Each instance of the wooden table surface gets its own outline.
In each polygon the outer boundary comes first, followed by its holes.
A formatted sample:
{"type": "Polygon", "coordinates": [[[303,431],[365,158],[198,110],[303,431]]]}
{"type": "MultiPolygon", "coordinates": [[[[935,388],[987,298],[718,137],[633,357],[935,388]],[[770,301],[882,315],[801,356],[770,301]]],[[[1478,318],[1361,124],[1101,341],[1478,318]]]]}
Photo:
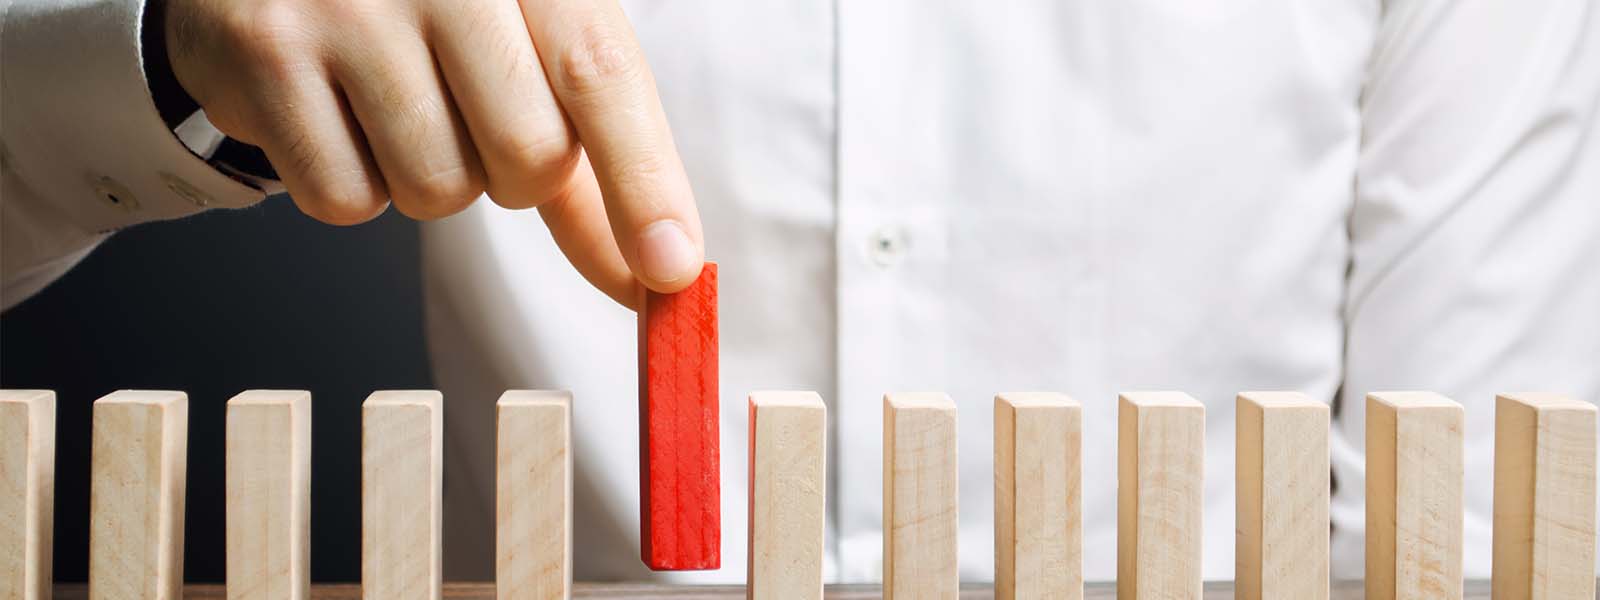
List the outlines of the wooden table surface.
{"type": "MultiPolygon", "coordinates": [[[[743,586],[664,586],[656,584],[590,584],[578,583],[573,597],[603,599],[622,598],[646,600],[663,599],[686,600],[731,600],[745,597],[743,586]]],[[[494,588],[492,583],[449,583],[444,588],[444,598],[455,600],[494,600],[494,588]]],[[[876,585],[827,586],[826,598],[845,600],[879,599],[881,589],[876,585]]],[[[360,598],[360,587],[356,584],[313,585],[312,598],[318,600],[355,600],[360,598]]],[[[184,597],[188,600],[221,600],[226,597],[221,585],[191,585],[186,587],[184,597]]],[[[1340,582],[1333,586],[1332,600],[1361,600],[1363,593],[1360,582],[1340,582]]],[[[1115,596],[1114,583],[1091,583],[1086,585],[1085,599],[1090,600],[1112,600],[1115,596]]],[[[88,597],[84,584],[63,584],[56,587],[55,596],[58,600],[82,600],[88,597]]],[[[1231,583],[1213,582],[1205,585],[1205,600],[1231,600],[1233,596],[1231,583]]],[[[984,584],[963,585],[961,596],[962,600],[987,600],[993,597],[991,586],[984,584]]],[[[1466,600],[1489,599],[1488,581],[1475,581],[1466,584],[1466,600]]]]}

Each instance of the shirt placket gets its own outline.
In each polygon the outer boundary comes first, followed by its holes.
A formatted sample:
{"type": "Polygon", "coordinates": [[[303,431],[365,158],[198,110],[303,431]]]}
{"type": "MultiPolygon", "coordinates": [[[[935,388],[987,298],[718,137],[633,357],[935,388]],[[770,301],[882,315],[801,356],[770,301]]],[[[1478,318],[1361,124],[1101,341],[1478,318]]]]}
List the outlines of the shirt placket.
{"type": "Polygon", "coordinates": [[[913,47],[905,15],[915,10],[873,3],[838,3],[838,75],[836,259],[837,277],[837,395],[834,494],[837,502],[835,547],[839,568],[837,575],[845,581],[878,581],[882,575],[882,395],[891,391],[938,391],[944,387],[944,337],[938,326],[947,306],[940,293],[947,268],[948,199],[924,187],[918,173],[926,173],[927,155],[914,141],[920,132],[907,130],[912,117],[899,116],[906,100],[917,93],[914,69],[904,68],[907,49],[913,47]]]}

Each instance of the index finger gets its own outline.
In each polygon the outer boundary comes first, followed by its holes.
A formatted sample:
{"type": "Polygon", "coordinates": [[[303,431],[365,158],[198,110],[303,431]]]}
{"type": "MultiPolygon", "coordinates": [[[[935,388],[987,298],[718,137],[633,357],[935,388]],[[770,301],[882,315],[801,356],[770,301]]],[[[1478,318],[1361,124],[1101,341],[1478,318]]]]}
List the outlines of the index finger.
{"type": "Polygon", "coordinates": [[[553,91],[574,127],[596,175],[613,235],[629,268],[644,285],[659,292],[676,292],[695,280],[704,261],[704,245],[700,221],[686,175],[678,155],[650,71],[627,18],[615,0],[522,0],[525,20],[553,91]]]}

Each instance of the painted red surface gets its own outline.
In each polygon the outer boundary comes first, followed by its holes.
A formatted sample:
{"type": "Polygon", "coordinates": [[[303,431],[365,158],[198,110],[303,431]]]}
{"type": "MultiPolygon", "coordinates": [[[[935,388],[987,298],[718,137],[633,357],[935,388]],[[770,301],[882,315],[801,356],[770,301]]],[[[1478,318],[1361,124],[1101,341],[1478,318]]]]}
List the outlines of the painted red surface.
{"type": "Polygon", "coordinates": [[[641,495],[641,557],[651,570],[702,570],[720,568],[720,479],[719,475],[717,265],[708,261],[696,282],[677,294],[648,293],[639,316],[641,495]]]}

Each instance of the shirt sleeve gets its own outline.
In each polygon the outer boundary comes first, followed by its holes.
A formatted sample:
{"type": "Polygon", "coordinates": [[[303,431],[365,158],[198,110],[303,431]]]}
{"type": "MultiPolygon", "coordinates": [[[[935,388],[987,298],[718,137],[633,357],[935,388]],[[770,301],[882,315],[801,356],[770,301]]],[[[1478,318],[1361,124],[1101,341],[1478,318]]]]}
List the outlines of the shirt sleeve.
{"type": "Polygon", "coordinates": [[[0,165],[3,199],[0,203],[0,306],[7,308],[38,291],[65,271],[109,233],[137,223],[186,216],[207,208],[250,206],[265,197],[260,188],[223,173],[190,151],[164,122],[152,99],[140,51],[144,0],[11,0],[0,16],[0,165]]]}
{"type": "Polygon", "coordinates": [[[1549,390],[1592,402],[1600,399],[1600,106],[1600,6],[1586,0],[1534,0],[1517,3],[1398,0],[1385,5],[1362,99],[1363,133],[1349,224],[1352,251],[1344,313],[1347,331],[1344,386],[1336,408],[1334,467],[1335,577],[1359,577],[1362,572],[1364,397],[1370,390],[1437,390],[1466,408],[1464,566],[1467,577],[1488,577],[1491,555],[1494,398],[1498,392],[1549,390]]]}

